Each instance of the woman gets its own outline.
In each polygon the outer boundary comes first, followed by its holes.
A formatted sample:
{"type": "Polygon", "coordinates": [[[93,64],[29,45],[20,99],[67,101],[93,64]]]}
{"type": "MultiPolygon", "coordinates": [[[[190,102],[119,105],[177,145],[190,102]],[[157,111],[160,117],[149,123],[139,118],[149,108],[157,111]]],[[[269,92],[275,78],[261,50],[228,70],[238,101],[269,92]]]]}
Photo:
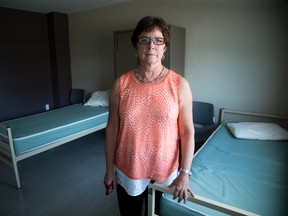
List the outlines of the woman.
{"type": "Polygon", "coordinates": [[[189,187],[190,168],[194,151],[194,128],[192,118],[192,94],[188,82],[178,74],[162,65],[162,60],[169,42],[169,35],[168,26],[162,18],[146,16],[139,21],[133,33],[131,40],[139,59],[139,65],[136,69],[129,71],[116,80],[112,87],[109,102],[109,117],[106,132],[105,150],[106,158],[106,172],[104,180],[107,186],[112,184],[113,188],[117,188],[118,201],[121,215],[141,215],[143,201],[147,196],[147,186],[152,180],[174,188],[174,199],[178,198],[178,202],[187,201],[188,194],[193,195],[189,187]],[[180,166],[179,168],[179,155],[181,155],[180,166]],[[179,136],[181,140],[181,145],[179,148],[179,136]]]}

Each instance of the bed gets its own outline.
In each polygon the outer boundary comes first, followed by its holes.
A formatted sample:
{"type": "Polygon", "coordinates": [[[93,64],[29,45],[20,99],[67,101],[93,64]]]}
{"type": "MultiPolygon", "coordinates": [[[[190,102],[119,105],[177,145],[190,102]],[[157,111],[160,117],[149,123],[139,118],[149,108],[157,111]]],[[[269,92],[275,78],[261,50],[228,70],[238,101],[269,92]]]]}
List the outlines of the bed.
{"type": "Polygon", "coordinates": [[[102,129],[106,127],[108,118],[108,107],[98,106],[85,106],[82,104],[75,104],[69,106],[17,119],[6,121],[0,123],[0,160],[13,167],[16,179],[17,188],[21,188],[21,184],[18,171],[17,162],[66,143],[102,129]]]}
{"type": "Polygon", "coordinates": [[[288,211],[286,200],[288,192],[288,159],[287,155],[288,151],[287,125],[288,121],[288,117],[248,112],[226,109],[221,109],[221,124],[207,141],[195,155],[193,161],[191,170],[192,174],[190,178],[190,185],[195,197],[189,196],[189,202],[185,204],[174,201],[171,195],[174,191],[158,184],[149,184],[148,207],[150,216],[155,215],[154,211],[155,189],[164,192],[161,199],[160,210],[160,215],[179,215],[183,216],[194,215],[286,215],[288,211]],[[276,122],[281,125],[283,137],[279,140],[262,140],[263,130],[260,137],[242,138],[235,134],[231,126],[247,123],[255,122],[256,126],[260,121],[267,123],[276,122]]]}

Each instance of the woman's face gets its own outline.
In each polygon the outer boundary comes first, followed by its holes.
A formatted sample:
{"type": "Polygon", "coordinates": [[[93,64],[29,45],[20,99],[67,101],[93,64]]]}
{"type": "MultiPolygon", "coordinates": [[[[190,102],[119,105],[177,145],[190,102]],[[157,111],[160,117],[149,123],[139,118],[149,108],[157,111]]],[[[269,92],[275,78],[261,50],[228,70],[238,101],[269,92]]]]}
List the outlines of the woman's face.
{"type": "MultiPolygon", "coordinates": [[[[155,64],[161,62],[162,57],[166,49],[166,47],[165,43],[161,45],[158,45],[154,44],[154,41],[150,41],[150,43],[146,44],[141,44],[137,43],[137,48],[138,56],[140,60],[140,63],[145,63],[150,65],[155,64]]],[[[152,31],[148,32],[142,32],[139,36],[138,38],[151,38],[155,40],[157,40],[161,42],[163,38],[163,34],[162,33],[158,28],[154,28],[152,31]]]]}

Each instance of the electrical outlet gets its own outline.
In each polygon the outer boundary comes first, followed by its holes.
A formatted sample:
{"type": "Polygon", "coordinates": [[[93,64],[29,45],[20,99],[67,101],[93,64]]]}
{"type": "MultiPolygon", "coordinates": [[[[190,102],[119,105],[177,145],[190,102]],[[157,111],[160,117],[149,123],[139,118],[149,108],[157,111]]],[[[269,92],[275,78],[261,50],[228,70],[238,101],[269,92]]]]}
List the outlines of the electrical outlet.
{"type": "Polygon", "coordinates": [[[46,104],[45,106],[45,110],[48,111],[50,108],[49,104],[46,104]]]}

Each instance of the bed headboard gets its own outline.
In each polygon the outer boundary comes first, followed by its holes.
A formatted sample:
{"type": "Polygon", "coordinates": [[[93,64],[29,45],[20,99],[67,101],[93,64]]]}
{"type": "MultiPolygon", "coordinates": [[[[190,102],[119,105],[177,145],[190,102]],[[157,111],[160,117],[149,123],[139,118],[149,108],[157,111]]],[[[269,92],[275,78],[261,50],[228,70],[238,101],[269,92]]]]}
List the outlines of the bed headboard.
{"type": "Polygon", "coordinates": [[[224,121],[243,121],[266,122],[273,122],[278,124],[287,130],[288,130],[288,116],[282,115],[271,114],[263,113],[252,112],[246,111],[236,110],[232,109],[222,108],[220,111],[220,123],[222,123],[224,121]]]}

